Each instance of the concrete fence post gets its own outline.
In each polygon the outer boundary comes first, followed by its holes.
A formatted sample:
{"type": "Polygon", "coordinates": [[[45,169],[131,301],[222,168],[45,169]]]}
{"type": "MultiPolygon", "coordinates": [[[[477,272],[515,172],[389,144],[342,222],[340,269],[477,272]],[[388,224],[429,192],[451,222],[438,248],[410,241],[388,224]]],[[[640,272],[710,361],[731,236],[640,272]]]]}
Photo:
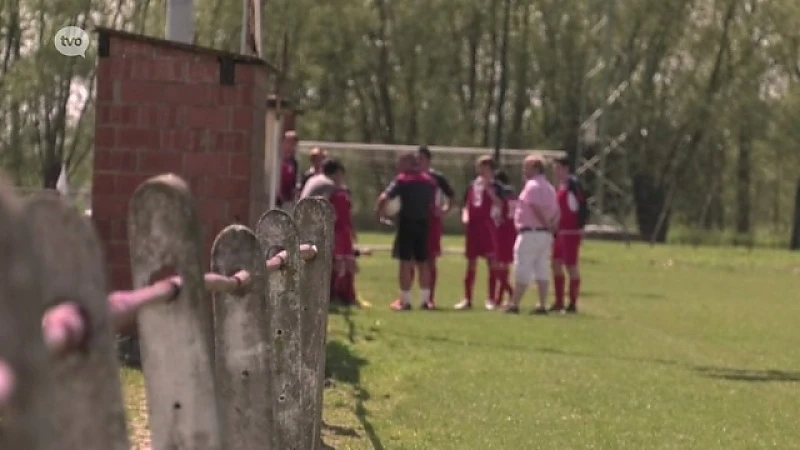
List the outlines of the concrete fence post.
{"type": "Polygon", "coordinates": [[[106,295],[106,271],[103,265],[103,256],[98,239],[89,221],[74,208],[67,204],[54,192],[44,192],[33,197],[26,204],[25,212],[28,225],[35,235],[34,244],[43,263],[42,271],[46,274],[45,293],[39,306],[43,312],[48,308],[61,304],[77,308],[86,321],[85,338],[77,350],[64,355],[53,355],[51,364],[55,382],[50,412],[59,431],[59,445],[67,449],[96,450],[128,450],[129,448],[117,357],[106,295]]]}
{"type": "Polygon", "coordinates": [[[222,448],[213,370],[213,315],[211,303],[205,289],[202,265],[200,225],[192,198],[187,185],[177,176],[169,174],[149,179],[136,190],[129,207],[129,232],[131,261],[134,289],[149,285],[161,271],[173,269],[183,280],[173,300],[162,303],[149,305],[140,312],[138,319],[141,353],[147,393],[153,450],[217,450],[222,448]]]}
{"type": "Polygon", "coordinates": [[[266,312],[266,271],[264,254],[254,233],[247,227],[240,225],[229,225],[218,235],[212,247],[211,271],[215,273],[232,276],[242,269],[250,273],[250,282],[247,289],[239,292],[214,294],[214,310],[216,349],[216,379],[219,398],[220,418],[223,438],[227,448],[270,450],[272,436],[271,427],[272,417],[270,384],[268,318],[266,312]]]}

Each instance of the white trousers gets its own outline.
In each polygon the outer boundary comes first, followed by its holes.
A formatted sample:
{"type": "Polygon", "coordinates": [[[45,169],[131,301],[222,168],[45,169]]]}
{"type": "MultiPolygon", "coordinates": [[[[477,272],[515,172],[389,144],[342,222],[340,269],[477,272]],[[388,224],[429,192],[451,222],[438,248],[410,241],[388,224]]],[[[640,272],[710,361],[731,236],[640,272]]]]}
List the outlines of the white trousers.
{"type": "Polygon", "coordinates": [[[516,239],[514,248],[515,280],[517,284],[528,285],[535,281],[549,281],[550,277],[550,271],[553,236],[550,232],[544,231],[530,231],[518,234],[516,239]]]}

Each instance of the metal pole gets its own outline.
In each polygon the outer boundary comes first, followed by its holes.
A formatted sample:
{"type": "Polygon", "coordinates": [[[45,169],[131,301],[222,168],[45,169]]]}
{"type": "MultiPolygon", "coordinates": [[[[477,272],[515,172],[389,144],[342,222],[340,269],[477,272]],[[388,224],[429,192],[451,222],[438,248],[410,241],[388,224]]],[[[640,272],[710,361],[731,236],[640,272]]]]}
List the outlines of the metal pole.
{"type": "Polygon", "coordinates": [[[193,0],[167,0],[166,23],[166,39],[189,44],[193,43],[194,35],[194,9],[193,0]]]}

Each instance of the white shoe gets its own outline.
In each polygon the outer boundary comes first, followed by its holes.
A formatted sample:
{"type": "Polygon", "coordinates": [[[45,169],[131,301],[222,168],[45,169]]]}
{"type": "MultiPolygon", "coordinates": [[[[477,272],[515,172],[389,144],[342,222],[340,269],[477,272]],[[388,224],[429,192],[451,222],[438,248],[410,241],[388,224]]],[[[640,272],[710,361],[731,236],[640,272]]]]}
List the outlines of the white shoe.
{"type": "Polygon", "coordinates": [[[486,310],[490,311],[494,311],[498,309],[499,307],[497,304],[489,300],[488,299],[485,305],[486,310]]]}
{"type": "Polygon", "coordinates": [[[460,310],[468,310],[472,308],[472,305],[470,301],[466,299],[464,299],[453,307],[455,308],[453,309],[460,310]]]}

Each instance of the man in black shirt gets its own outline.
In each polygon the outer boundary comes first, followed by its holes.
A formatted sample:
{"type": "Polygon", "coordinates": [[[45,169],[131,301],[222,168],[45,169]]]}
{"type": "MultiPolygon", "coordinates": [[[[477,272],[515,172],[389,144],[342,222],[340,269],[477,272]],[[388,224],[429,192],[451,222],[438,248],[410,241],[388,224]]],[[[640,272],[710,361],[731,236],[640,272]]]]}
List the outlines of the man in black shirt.
{"type": "Polygon", "coordinates": [[[397,227],[392,256],[400,261],[399,285],[400,289],[400,297],[391,304],[391,308],[396,311],[411,310],[410,293],[415,266],[419,274],[420,302],[425,307],[430,307],[429,234],[431,214],[434,207],[437,185],[430,175],[420,170],[416,154],[412,152],[402,154],[398,160],[398,173],[394,179],[379,197],[374,210],[378,219],[382,218],[385,205],[390,200],[399,197],[401,206],[397,216],[397,227]]]}
{"type": "Polygon", "coordinates": [[[423,145],[418,148],[418,156],[421,170],[428,173],[433,179],[437,186],[435,205],[431,217],[429,232],[429,254],[430,258],[429,263],[431,283],[431,298],[428,305],[423,305],[423,307],[429,306],[432,310],[435,305],[435,291],[438,272],[436,263],[441,254],[441,242],[443,231],[443,217],[451,208],[454,203],[455,192],[446,177],[441,173],[431,168],[432,154],[428,147],[423,145]]]}

